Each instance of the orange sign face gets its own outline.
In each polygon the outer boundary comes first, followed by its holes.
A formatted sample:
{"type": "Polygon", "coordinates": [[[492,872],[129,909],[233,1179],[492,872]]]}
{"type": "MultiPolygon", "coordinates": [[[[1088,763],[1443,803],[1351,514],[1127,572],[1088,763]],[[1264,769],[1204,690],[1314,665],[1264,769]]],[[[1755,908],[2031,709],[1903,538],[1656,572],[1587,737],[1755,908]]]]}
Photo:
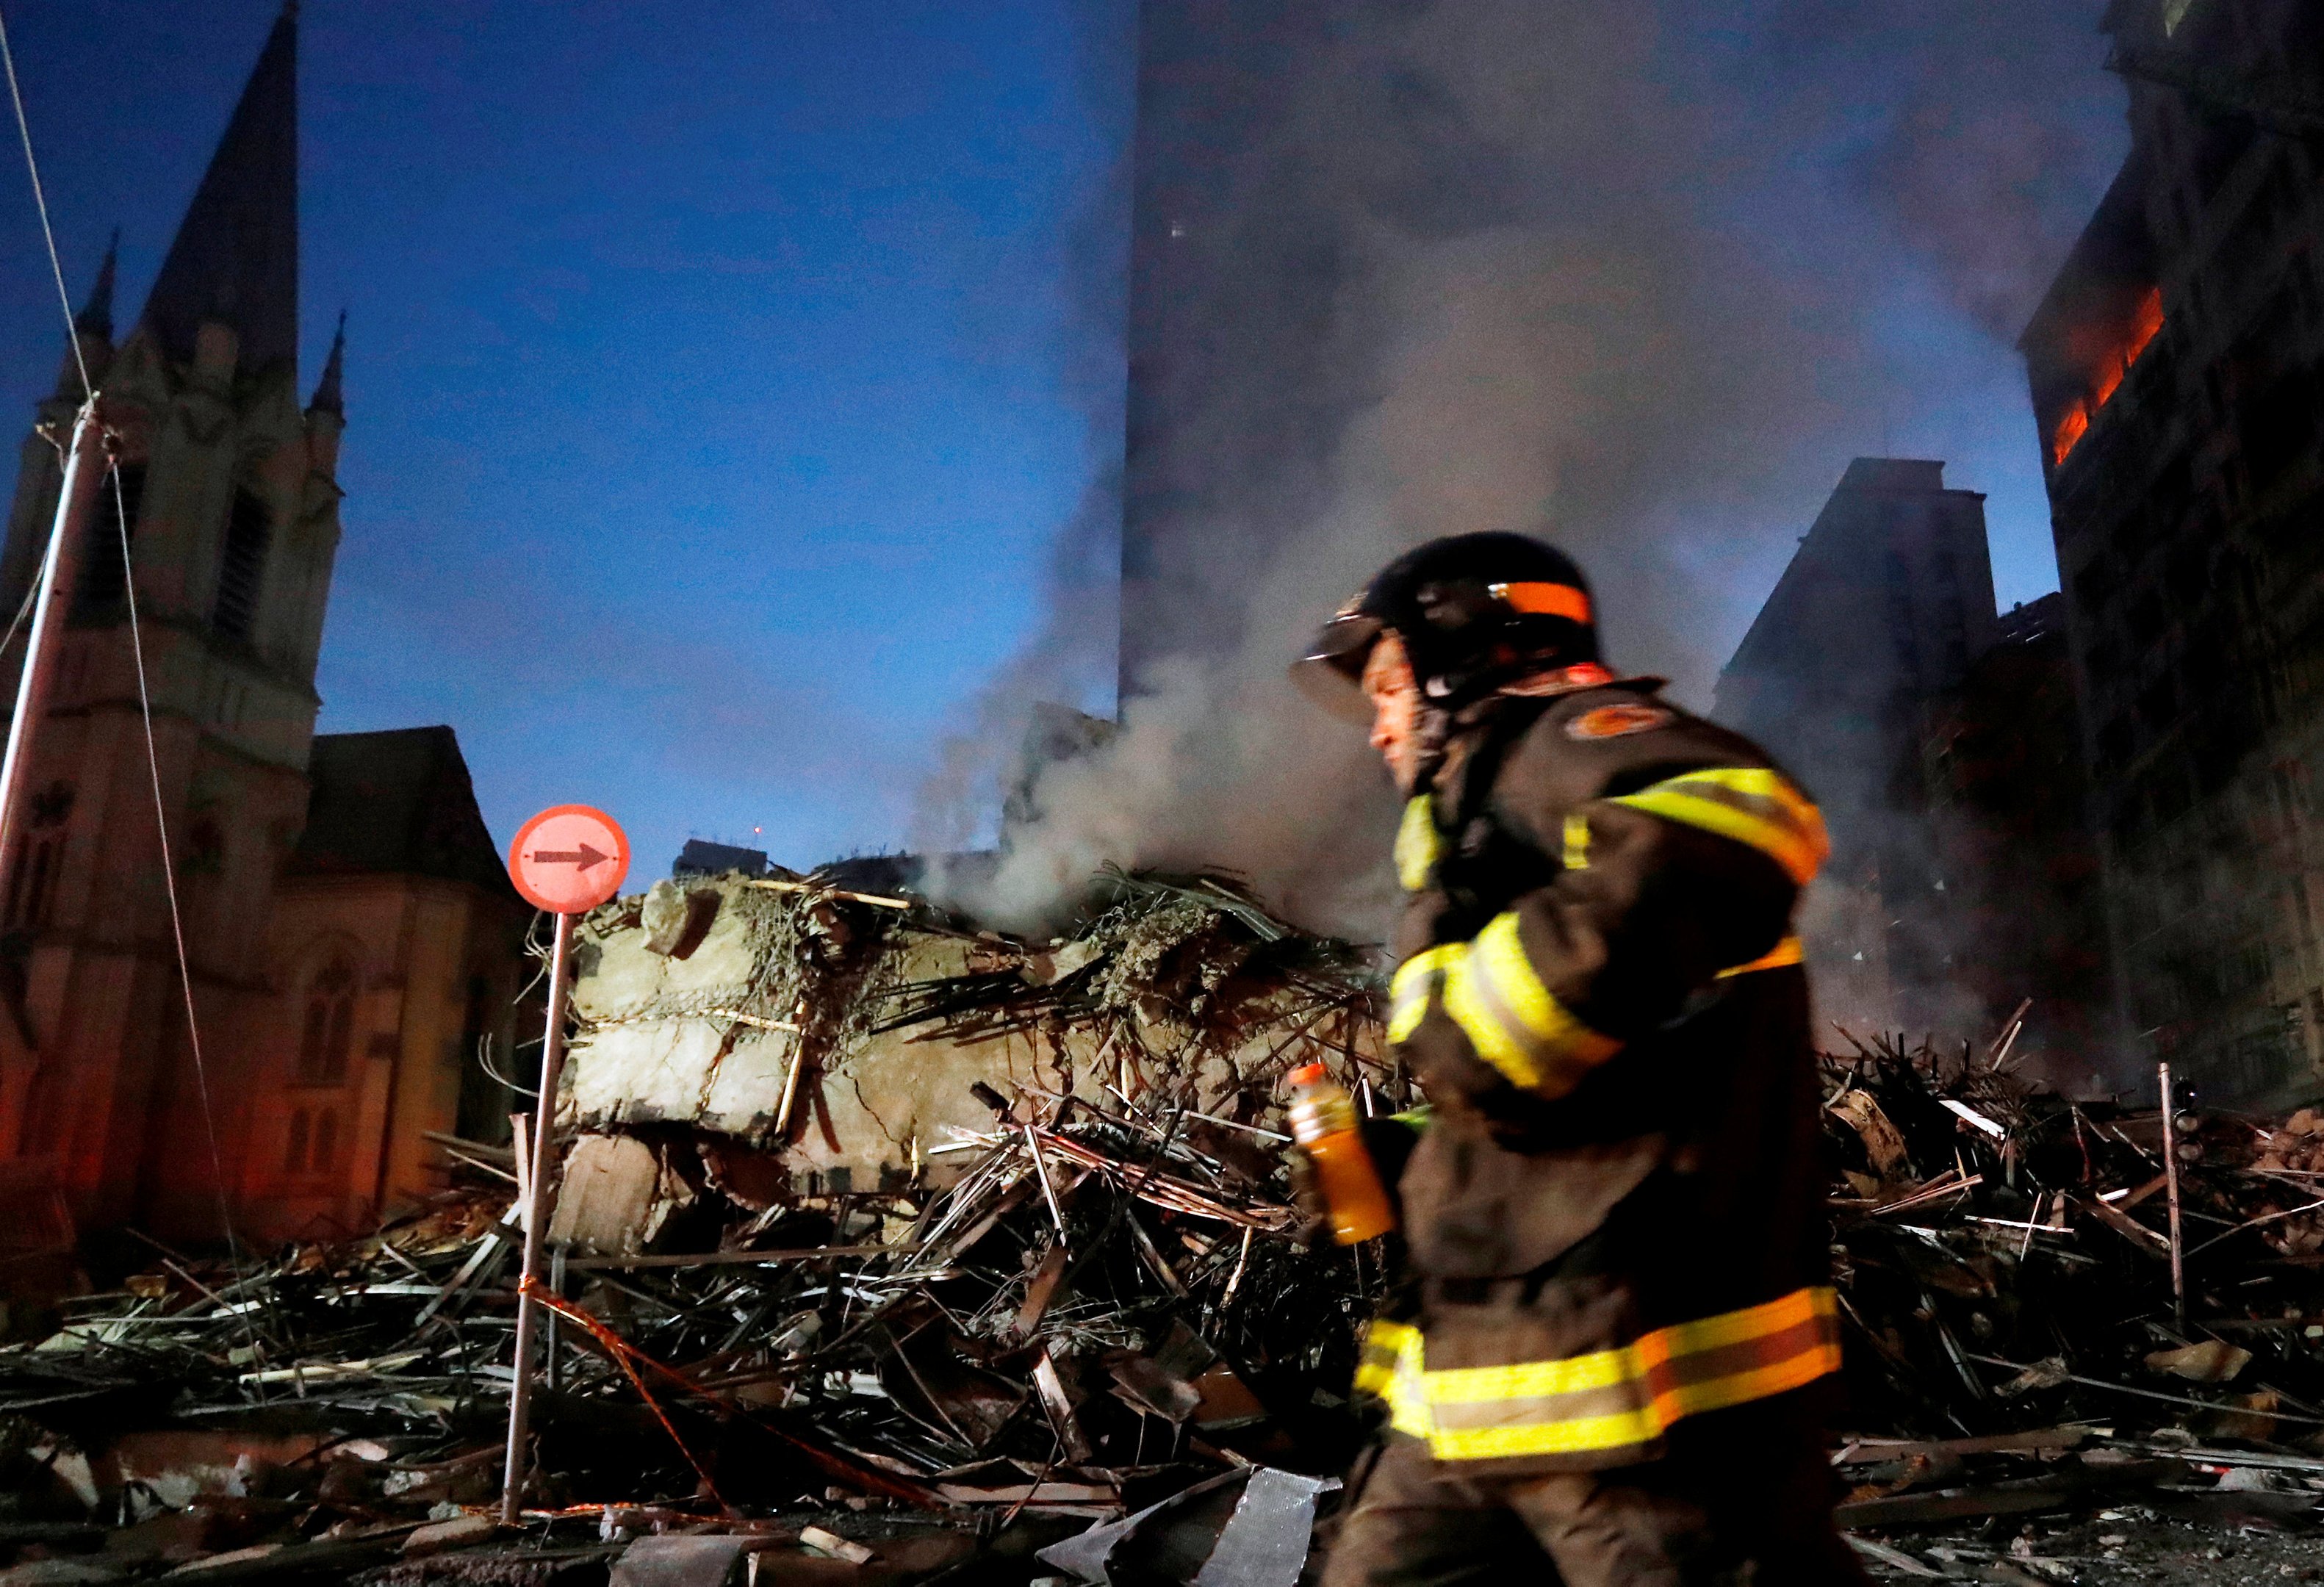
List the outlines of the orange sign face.
{"type": "Polygon", "coordinates": [[[557,914],[575,914],[591,909],[616,896],[632,859],[629,842],[621,826],[602,811],[584,805],[564,805],[548,808],[528,820],[517,832],[508,853],[508,872],[518,892],[535,907],[557,914]]]}

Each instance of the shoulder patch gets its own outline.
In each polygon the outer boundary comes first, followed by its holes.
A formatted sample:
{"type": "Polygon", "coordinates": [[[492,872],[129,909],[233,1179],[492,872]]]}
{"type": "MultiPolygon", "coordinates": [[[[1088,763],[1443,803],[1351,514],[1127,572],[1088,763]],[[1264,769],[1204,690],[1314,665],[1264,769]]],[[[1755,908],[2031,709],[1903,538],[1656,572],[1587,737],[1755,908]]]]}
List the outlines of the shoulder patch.
{"type": "Polygon", "coordinates": [[[1597,706],[1576,716],[1563,724],[1563,730],[1571,740],[1584,741],[1621,736],[1658,728],[1675,720],[1675,713],[1657,706],[1640,703],[1624,703],[1597,706]]]}

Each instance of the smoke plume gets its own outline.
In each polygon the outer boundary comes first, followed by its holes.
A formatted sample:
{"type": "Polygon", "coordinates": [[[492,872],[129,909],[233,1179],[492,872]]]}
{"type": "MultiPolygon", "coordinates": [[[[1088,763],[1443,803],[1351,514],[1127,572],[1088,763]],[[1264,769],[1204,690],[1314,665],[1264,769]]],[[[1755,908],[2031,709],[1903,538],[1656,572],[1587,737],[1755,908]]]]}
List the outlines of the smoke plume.
{"type": "MultiPolygon", "coordinates": [[[[2009,331],[2104,180],[2103,139],[2089,152],[2095,179],[2028,170],[2097,136],[2027,85],[2096,77],[2098,0],[2026,9],[1981,3],[1902,23],[1886,0],[1148,0],[1130,328],[1130,574],[1122,594],[1128,676],[1119,733],[1104,749],[1042,768],[995,869],[950,878],[961,900],[992,920],[1028,927],[1051,917],[1101,865],[1231,868],[1305,923],[1376,937],[1393,799],[1358,730],[1323,715],[1287,686],[1283,667],[1325,614],[1396,552],[1438,533],[1508,528],[1554,536],[1593,577],[1615,666],[1670,676],[1679,697],[1704,705],[1718,665],[1849,454],[1880,449],[1868,420],[1903,373],[1871,321],[1895,276],[1917,272],[1987,329],[2009,331]],[[2006,72],[1983,69],[1984,52],[2015,52],[2006,72]]],[[[1091,697],[1057,662],[1090,634],[1065,613],[982,703],[930,808],[954,812],[995,778],[1031,696],[1091,697]]],[[[1098,544],[1103,493],[1066,547],[1098,544]]]]}

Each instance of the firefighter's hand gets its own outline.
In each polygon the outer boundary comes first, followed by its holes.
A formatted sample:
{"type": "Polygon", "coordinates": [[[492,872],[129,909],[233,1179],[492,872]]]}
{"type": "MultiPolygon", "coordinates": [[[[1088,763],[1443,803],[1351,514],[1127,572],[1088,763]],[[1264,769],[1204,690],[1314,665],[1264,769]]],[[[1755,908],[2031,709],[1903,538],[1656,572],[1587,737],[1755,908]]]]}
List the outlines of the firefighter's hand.
{"type": "Polygon", "coordinates": [[[1399,1184],[1420,1138],[1421,1127],[1400,1116],[1379,1116],[1360,1121],[1360,1134],[1400,1224],[1404,1219],[1399,1184]]]}
{"type": "MultiPolygon", "coordinates": [[[[1420,1135],[1417,1126],[1393,1116],[1360,1120],[1358,1132],[1400,1225],[1403,1213],[1398,1185],[1420,1135]]],[[[1291,1194],[1302,1218],[1290,1232],[1294,1241],[1310,1252],[1330,1249],[1335,1242],[1331,1209],[1306,1153],[1295,1148],[1288,1154],[1291,1194]]]]}
{"type": "Polygon", "coordinates": [[[1289,1185],[1293,1202],[1301,1217],[1288,1232],[1295,1244],[1310,1254],[1329,1250],[1335,1243],[1334,1227],[1329,1206],[1313,1167],[1305,1151],[1294,1147],[1288,1153],[1289,1185]]]}

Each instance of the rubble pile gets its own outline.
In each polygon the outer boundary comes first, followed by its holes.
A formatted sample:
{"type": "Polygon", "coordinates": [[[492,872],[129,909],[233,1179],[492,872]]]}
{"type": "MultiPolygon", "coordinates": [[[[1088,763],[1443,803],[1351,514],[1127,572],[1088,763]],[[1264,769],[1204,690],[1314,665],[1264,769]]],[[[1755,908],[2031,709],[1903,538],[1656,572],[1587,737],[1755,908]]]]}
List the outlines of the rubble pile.
{"type": "Polygon", "coordinates": [[[2102,1513],[2112,1526],[2166,1518],[2236,1527],[2312,1521],[2324,1497],[2324,1119],[2306,1110],[2276,1122],[2179,1103],[2167,1157],[2162,1112],[2066,1100],[2013,1074],[2003,1041],[1981,1054],[1878,1040],[1827,1060],[1827,1140],[1835,1155],[1834,1253],[1844,1321],[1847,1437],[1834,1462],[1848,1491],[1840,1519],[1861,1533],[1873,1564],[1899,1574],[2011,1580],[2087,1580],[2023,1540],[2023,1518],[2051,1512],[2102,1513]],[[1946,1543],[1923,1534],[1968,1522],[1983,1530],[1946,1543]]]}
{"type": "MultiPolygon", "coordinates": [[[[884,1097],[869,1061],[912,1062],[914,1036],[941,1054],[1017,1052],[952,1075],[972,1123],[909,1127],[906,1163],[876,1176],[792,1170],[762,1105],[742,1132],[663,1112],[609,1124],[568,1093],[545,1352],[522,1539],[493,1525],[512,1355],[519,1232],[508,1147],[439,1138],[453,1189],[361,1240],[306,1245],[262,1268],[163,1251],[117,1289],[72,1301],[49,1337],[0,1354],[0,1546],[8,1582],[115,1582],[183,1566],[202,1579],[583,1580],[679,1540],[708,1549],[673,1581],[818,1567],[865,1583],[980,1569],[1102,1581],[1129,1555],[1169,1554],[1190,1581],[1213,1558],[1252,1582],[1296,1581],[1315,1513],[1363,1433],[1346,1399],[1356,1333],[1380,1283],[1377,1254],[1309,1251],[1286,1195],[1280,1075],[1320,1056],[1368,1098],[1394,1077],[1363,1053],[1374,991],[1360,955],[1274,922],[1223,880],[1113,878],[1073,940],[1028,945],[915,919],[910,932],[941,943],[951,973],[904,975],[900,926],[853,895],[735,890],[674,930],[633,901],[591,923],[603,962],[658,928],[674,945],[719,914],[749,945],[724,967],[807,955],[856,1004],[786,1033],[796,1068],[884,1097]]],[[[745,1014],[779,1005],[745,974],[696,1003],[745,1014]]]]}
{"type": "MultiPolygon", "coordinates": [[[[612,904],[585,923],[545,1306],[550,1314],[520,1536],[496,1524],[521,1238],[509,1146],[437,1137],[447,1187],[361,1238],[308,1242],[263,1263],[161,1249],[107,1291],[68,1301],[46,1336],[0,1352],[0,1587],[134,1581],[589,1582],[1135,1580],[1292,1587],[1366,1423],[1347,1398],[1356,1333],[1384,1284],[1388,1249],[1311,1250],[1283,1161],[1286,1073],[1321,1061],[1373,1112],[1415,1100],[1379,1043],[1376,961],[1274,920],[1227,878],[1111,876],[1070,936],[1022,942],[830,878],[716,879],[612,904]]],[[[1841,1516],[1877,1573],[1914,1579],[2075,1580],[2112,1547],[2164,1549],[2172,1524],[2293,1526],[2324,1496],[2324,1118],[2250,1119],[2190,1105],[2161,1113],[2055,1096],[2014,1071],[2009,1035],[1980,1052],[1877,1039],[1823,1059],[1836,1269],[1845,1338],[1841,1516]]]]}

